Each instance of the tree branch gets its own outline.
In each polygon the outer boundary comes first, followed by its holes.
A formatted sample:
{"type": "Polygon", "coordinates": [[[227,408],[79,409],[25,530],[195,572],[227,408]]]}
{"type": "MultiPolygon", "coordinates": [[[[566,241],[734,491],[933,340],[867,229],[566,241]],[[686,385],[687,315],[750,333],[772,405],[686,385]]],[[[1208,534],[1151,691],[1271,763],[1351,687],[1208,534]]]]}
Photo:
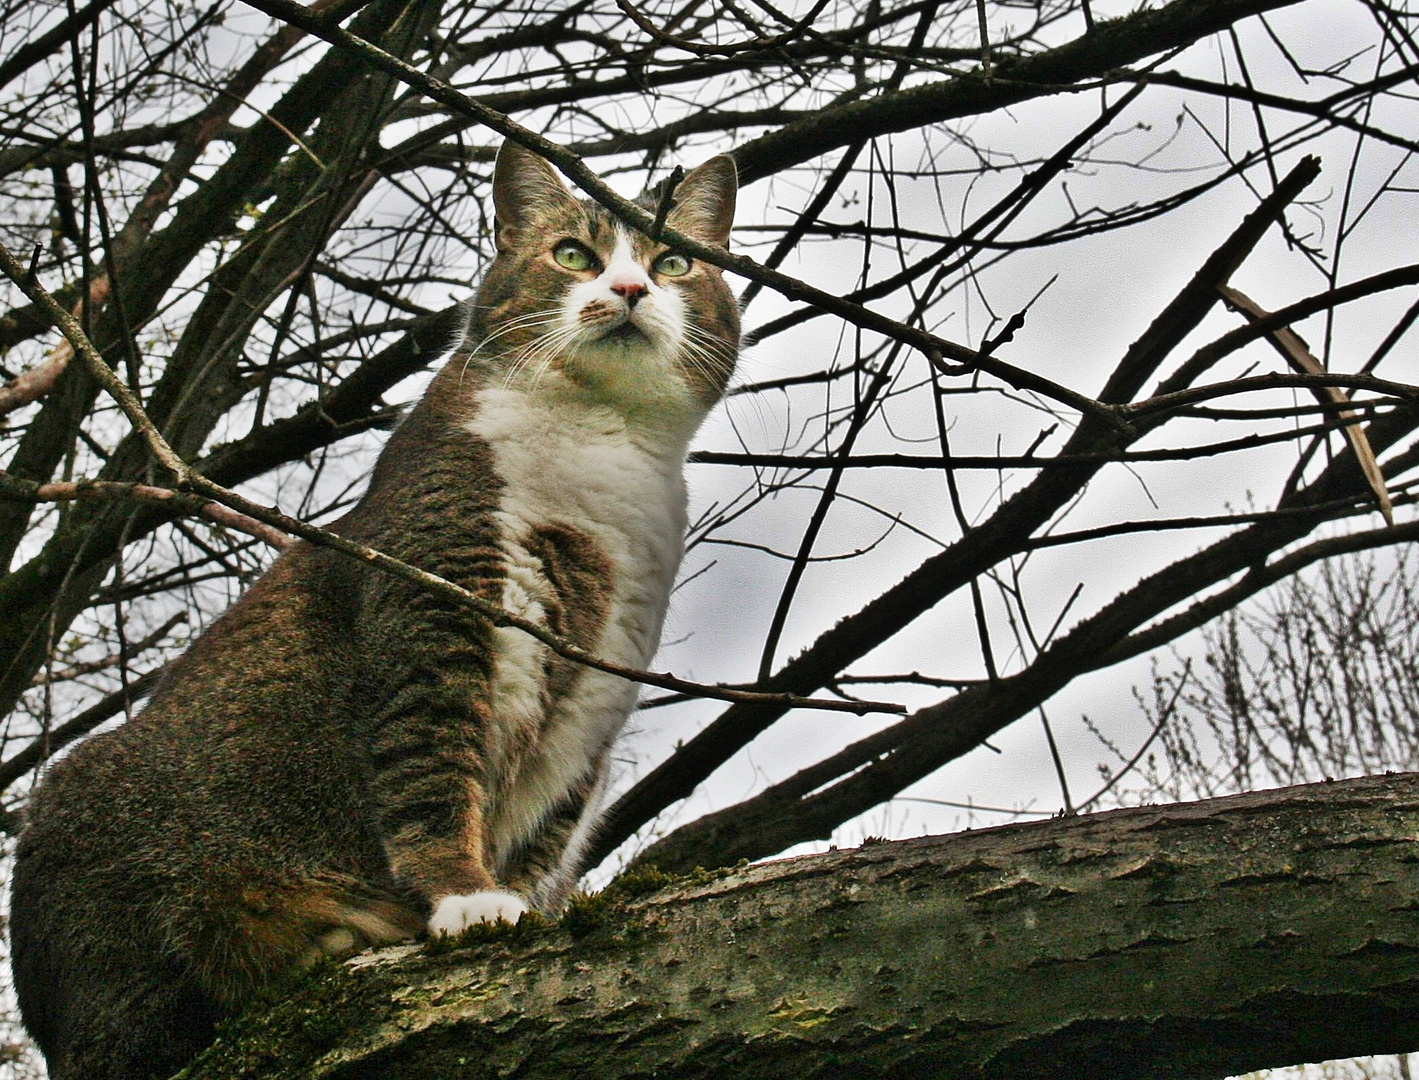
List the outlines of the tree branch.
{"type": "Polygon", "coordinates": [[[609,1079],[649,1076],[791,1078],[816,1075],[931,1076],[942,1080],[1212,1078],[1265,1067],[1364,1053],[1402,1052],[1419,1044],[1419,875],[1419,776],[1409,774],[1312,785],[1183,805],[1138,808],[859,848],[665,882],[646,875],[574,907],[560,925],[481,930],[469,948],[430,952],[406,945],[325,968],[279,1005],[254,1008],[182,1076],[207,1080],[354,1080],[358,1077],[434,1080],[514,1071],[525,1080],[583,1075],[609,1079]]]}

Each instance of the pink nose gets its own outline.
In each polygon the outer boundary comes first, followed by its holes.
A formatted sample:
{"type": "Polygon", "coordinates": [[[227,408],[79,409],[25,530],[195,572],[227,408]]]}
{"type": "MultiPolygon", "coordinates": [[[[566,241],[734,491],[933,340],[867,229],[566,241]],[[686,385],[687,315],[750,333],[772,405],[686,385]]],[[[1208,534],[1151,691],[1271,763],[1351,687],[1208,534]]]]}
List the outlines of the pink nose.
{"type": "Polygon", "coordinates": [[[633,308],[636,304],[647,292],[646,286],[636,282],[617,282],[610,286],[611,291],[623,297],[629,306],[633,308]]]}

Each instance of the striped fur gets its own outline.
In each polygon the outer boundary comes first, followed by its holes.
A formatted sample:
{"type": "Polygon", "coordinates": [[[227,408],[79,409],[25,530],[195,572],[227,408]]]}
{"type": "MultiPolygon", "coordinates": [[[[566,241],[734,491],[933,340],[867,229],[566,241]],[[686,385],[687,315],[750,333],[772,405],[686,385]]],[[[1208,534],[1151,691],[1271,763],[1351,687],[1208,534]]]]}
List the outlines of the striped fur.
{"type": "MultiPolygon", "coordinates": [[[[556,912],[576,878],[606,780],[609,750],[637,696],[634,685],[566,662],[522,632],[493,628],[464,609],[323,549],[298,544],[191,647],[139,717],[58,760],[35,789],[15,871],[11,921],[15,978],[26,1023],[46,1055],[53,1080],[140,1080],[173,1072],[210,1039],[213,1024],[256,993],[320,957],[534,909],[556,912]]],[[[473,304],[464,343],[380,455],[367,494],[336,530],[446,577],[611,659],[643,667],[652,660],[681,553],[685,499],[682,469],[688,441],[731,375],[738,333],[736,305],[715,269],[663,262],[664,249],[572,197],[543,160],[510,145],[500,156],[495,178],[499,251],[473,304]],[[573,239],[591,256],[585,269],[565,267],[554,248],[573,239]]],[[[671,224],[713,243],[725,243],[735,195],[732,164],[716,158],[685,178],[671,224]]]]}

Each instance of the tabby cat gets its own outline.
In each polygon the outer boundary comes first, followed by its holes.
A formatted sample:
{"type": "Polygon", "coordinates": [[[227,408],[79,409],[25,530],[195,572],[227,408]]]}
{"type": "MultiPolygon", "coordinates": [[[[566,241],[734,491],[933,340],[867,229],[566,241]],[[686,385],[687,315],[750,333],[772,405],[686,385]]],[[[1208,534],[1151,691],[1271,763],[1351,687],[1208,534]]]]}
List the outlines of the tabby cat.
{"type": "MultiPolygon", "coordinates": [[[[325,548],[296,544],[177,661],[145,710],[125,725],[87,741],[51,767],[34,792],[13,878],[13,969],[25,1023],[47,1058],[52,1080],[139,1080],[171,1074],[210,1041],[214,1025],[262,988],[319,957],[534,911],[557,912],[577,876],[607,775],[609,750],[638,695],[635,684],[567,662],[521,631],[494,628],[462,608],[325,548]]],[[[546,160],[508,141],[495,163],[496,246],[460,347],[383,450],[365,496],[334,530],[441,575],[616,662],[645,668],[656,650],[686,527],[683,468],[688,442],[729,381],[739,340],[737,306],[718,270],[628,229],[599,206],[575,199],[546,160]]],[[[707,244],[727,244],[737,188],[733,161],[719,156],[687,174],[676,190],[668,225],[707,244]]]]}

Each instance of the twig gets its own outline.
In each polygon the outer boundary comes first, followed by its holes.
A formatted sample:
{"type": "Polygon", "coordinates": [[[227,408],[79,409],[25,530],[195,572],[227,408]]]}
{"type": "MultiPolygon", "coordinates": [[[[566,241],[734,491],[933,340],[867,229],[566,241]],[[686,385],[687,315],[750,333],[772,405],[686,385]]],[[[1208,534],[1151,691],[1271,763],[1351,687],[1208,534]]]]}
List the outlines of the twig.
{"type": "Polygon", "coordinates": [[[946,807],[984,813],[994,813],[1015,816],[1031,815],[1042,817],[1053,817],[1057,812],[1052,810],[1013,809],[966,802],[911,796],[895,796],[889,801],[896,802],[909,802],[946,807]]]}
{"type": "Polygon", "coordinates": [[[980,352],[985,355],[993,355],[1000,345],[1013,341],[1015,333],[1024,327],[1028,311],[1057,280],[1059,275],[1055,273],[1022,308],[1010,315],[1000,333],[994,336],[987,335],[982,342],[980,352]]]}
{"type": "Polygon", "coordinates": [[[1074,816],[1080,809],[1072,804],[1065,767],[1058,749],[1051,725],[1044,707],[1040,705],[1037,709],[1041,719],[1050,753],[1061,789],[1064,816],[1074,816]]]}
{"type": "Polygon", "coordinates": [[[30,262],[24,276],[24,282],[33,284],[37,279],[37,273],[38,265],[43,249],[41,244],[36,243],[33,249],[30,262]]]}
{"type": "Polygon", "coordinates": [[[1244,377],[1157,395],[1135,403],[1116,406],[1119,412],[1131,418],[1150,417],[1184,408],[1197,402],[1261,390],[1298,387],[1312,390],[1323,387],[1336,387],[1371,391],[1405,401],[1419,400],[1419,386],[1387,380],[1367,375],[1328,373],[1318,375],[1273,373],[1264,375],[1244,377]]]}
{"type": "Polygon", "coordinates": [[[38,483],[15,477],[0,470],[0,499],[21,502],[59,502],[95,499],[127,500],[168,506],[253,537],[279,550],[284,550],[293,544],[291,537],[269,525],[208,499],[160,486],[128,482],[83,479],[76,481],[38,483]]]}
{"type": "Polygon", "coordinates": [[[659,240],[669,213],[675,204],[674,193],[679,183],[683,180],[684,171],[682,166],[676,165],[663,184],[663,189],[658,204],[651,233],[653,239],[659,240]]]}
{"type": "Polygon", "coordinates": [[[1076,808],[1078,812],[1082,812],[1097,802],[1134,768],[1170,720],[1190,672],[1192,661],[1190,657],[1186,660],[1184,671],[1180,676],[1171,699],[1161,714],[1149,735],[1132,758],[1097,791],[1076,808]]]}
{"type": "Polygon", "coordinates": [[[781,33],[766,37],[762,36],[746,41],[720,45],[703,43],[676,36],[657,27],[628,0],[617,0],[617,6],[639,28],[659,43],[700,56],[732,57],[744,52],[771,50],[793,42],[804,32],[827,5],[827,0],[819,0],[807,14],[781,33]]]}
{"type": "Polygon", "coordinates": [[[157,645],[175,626],[188,621],[188,613],[180,610],[141,641],[127,643],[124,649],[95,660],[79,662],[58,671],[37,673],[32,679],[31,686],[39,686],[47,682],[58,682],[69,681],[102,671],[138,656],[157,645]]]}
{"type": "MultiPolygon", "coordinates": [[[[1394,525],[1392,505],[1384,476],[1363,427],[1357,422],[1344,425],[1344,433],[1369,484],[1377,499],[1380,511],[1388,524],[1394,525]]],[[[1303,374],[1324,375],[1326,370],[1311,353],[1302,339],[1289,327],[1281,326],[1268,331],[1268,338],[1292,367],[1303,374]]],[[[1270,315],[1243,292],[1226,285],[1220,285],[1219,290],[1226,301],[1251,322],[1258,322],[1270,315]]],[[[1338,405],[1349,405],[1349,398],[1343,389],[1333,386],[1321,386],[1313,391],[1318,400],[1338,405]]],[[[1353,411],[1345,409],[1338,414],[1341,421],[1354,421],[1358,419],[1353,411]]]]}
{"type": "Polygon", "coordinates": [[[981,69],[983,77],[988,83],[992,75],[992,64],[991,49],[989,40],[986,10],[984,0],[976,0],[981,48],[981,69]]]}

